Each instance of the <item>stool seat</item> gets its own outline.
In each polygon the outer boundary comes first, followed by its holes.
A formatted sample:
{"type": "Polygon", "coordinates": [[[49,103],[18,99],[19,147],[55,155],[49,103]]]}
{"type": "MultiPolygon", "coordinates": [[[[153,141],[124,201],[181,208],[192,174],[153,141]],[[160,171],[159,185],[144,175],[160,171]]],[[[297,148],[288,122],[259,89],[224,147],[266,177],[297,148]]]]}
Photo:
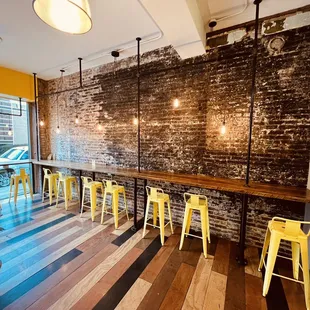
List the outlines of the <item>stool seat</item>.
{"type": "Polygon", "coordinates": [[[84,207],[90,208],[91,210],[91,218],[93,222],[95,219],[95,213],[97,205],[97,189],[100,189],[102,197],[103,199],[104,191],[104,190],[102,182],[97,181],[93,181],[93,179],[89,177],[80,176],[83,183],[83,192],[82,197],[81,210],[80,217],[82,217],[82,212],[83,214],[84,207]],[[90,192],[90,201],[85,201],[85,192],[87,188],[90,192]],[[88,202],[90,202],[90,207],[84,204],[88,202]]]}
{"type": "Polygon", "coordinates": [[[207,238],[210,244],[210,230],[209,226],[208,205],[208,201],[206,196],[188,193],[184,193],[184,200],[186,204],[181,236],[181,239],[179,249],[180,250],[182,249],[184,241],[184,237],[189,235],[194,237],[201,238],[203,242],[203,252],[206,259],[207,257],[207,238]],[[193,210],[197,210],[200,211],[201,221],[201,227],[202,237],[195,236],[189,233],[190,229],[192,214],[193,210]]]}
{"type": "Polygon", "coordinates": [[[10,182],[10,188],[9,203],[11,199],[12,190],[14,185],[14,204],[16,205],[18,193],[19,182],[21,181],[23,188],[25,198],[27,199],[26,183],[28,185],[31,198],[32,200],[33,198],[33,194],[32,189],[30,185],[30,176],[27,174],[25,169],[23,168],[20,169],[20,174],[17,174],[11,175],[10,182]]]}
{"type": "Polygon", "coordinates": [[[263,296],[267,296],[270,287],[271,279],[273,275],[304,284],[305,300],[307,310],[310,310],[310,294],[309,271],[308,239],[310,235],[310,228],[307,235],[301,228],[301,225],[310,225],[310,222],[298,221],[291,220],[278,217],[274,217],[268,224],[258,270],[260,271],[264,265],[265,267],[265,272],[263,288],[263,296]],[[292,259],[282,256],[281,257],[292,261],[293,274],[293,278],[288,278],[273,272],[277,256],[279,256],[278,251],[282,240],[289,241],[291,242],[292,254],[292,259]],[[303,281],[299,280],[299,268],[302,267],[303,277],[303,281]],[[265,262],[265,258],[267,254],[268,250],[267,265],[265,262]],[[300,264],[300,257],[301,255],[302,266],[300,264]]]}
{"type": "Polygon", "coordinates": [[[112,214],[114,217],[114,219],[115,229],[119,228],[118,227],[118,220],[119,214],[125,211],[126,212],[127,220],[129,220],[128,209],[126,197],[125,187],[123,186],[118,185],[117,181],[111,180],[103,180],[102,183],[104,186],[104,194],[101,219],[101,224],[103,224],[104,220],[104,214],[112,214]],[[111,212],[108,211],[106,207],[106,202],[107,194],[110,194],[112,197],[112,208],[111,212]],[[118,209],[119,205],[119,194],[122,194],[123,196],[125,208],[124,208],[120,213],[118,209]]]}
{"type": "Polygon", "coordinates": [[[168,194],[164,193],[162,189],[146,186],[146,190],[148,198],[147,199],[147,203],[144,222],[143,237],[144,238],[146,231],[146,227],[147,225],[158,228],[157,223],[157,217],[159,213],[159,223],[161,242],[162,246],[164,243],[165,231],[165,227],[170,224],[171,229],[171,233],[173,234],[173,230],[172,217],[170,205],[170,198],[168,194]],[[153,205],[153,224],[148,223],[148,215],[151,202],[153,205]],[[165,224],[165,203],[167,204],[169,219],[168,223],[165,224]]]}
{"type": "Polygon", "coordinates": [[[296,241],[299,239],[305,239],[309,238],[305,234],[302,229],[299,229],[295,232],[298,234],[294,235],[290,235],[286,233],[286,225],[281,222],[271,221],[269,221],[268,225],[268,229],[277,234],[282,238],[291,241],[296,241]]]}

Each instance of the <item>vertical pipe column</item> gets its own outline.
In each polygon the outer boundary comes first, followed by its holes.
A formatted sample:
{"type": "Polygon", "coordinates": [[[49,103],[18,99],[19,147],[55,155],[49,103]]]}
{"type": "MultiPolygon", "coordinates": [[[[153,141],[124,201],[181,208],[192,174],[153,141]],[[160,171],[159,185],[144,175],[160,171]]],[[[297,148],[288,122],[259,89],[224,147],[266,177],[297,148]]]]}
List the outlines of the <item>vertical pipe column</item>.
{"type": "Polygon", "coordinates": [[[79,73],[80,85],[81,89],[83,87],[82,72],[82,58],[78,58],[79,62],[79,73]]]}
{"type": "Polygon", "coordinates": [[[35,73],[33,73],[34,79],[34,96],[35,110],[36,128],[36,138],[37,156],[37,160],[40,160],[40,155],[39,138],[39,130],[38,113],[39,113],[38,109],[37,92],[37,74],[35,73]]]}
{"type": "MultiPolygon", "coordinates": [[[[253,124],[254,103],[255,99],[255,95],[256,87],[255,88],[256,76],[257,59],[258,49],[258,38],[259,16],[259,5],[263,0],[254,0],[254,4],[256,5],[255,24],[255,34],[253,48],[252,71],[251,94],[250,108],[249,127],[248,145],[247,152],[247,164],[246,171],[245,186],[249,186],[250,163],[251,157],[252,130],[253,124]]],[[[247,261],[244,256],[245,245],[246,233],[247,213],[248,209],[248,194],[244,194],[242,197],[241,223],[240,229],[239,244],[239,251],[238,255],[237,260],[240,265],[246,265],[247,261]]]]}
{"type": "Polygon", "coordinates": [[[141,38],[139,37],[136,38],[137,42],[137,93],[137,114],[138,124],[137,128],[138,142],[138,171],[139,173],[141,169],[140,156],[140,127],[141,129],[140,122],[140,44],[141,38]]]}

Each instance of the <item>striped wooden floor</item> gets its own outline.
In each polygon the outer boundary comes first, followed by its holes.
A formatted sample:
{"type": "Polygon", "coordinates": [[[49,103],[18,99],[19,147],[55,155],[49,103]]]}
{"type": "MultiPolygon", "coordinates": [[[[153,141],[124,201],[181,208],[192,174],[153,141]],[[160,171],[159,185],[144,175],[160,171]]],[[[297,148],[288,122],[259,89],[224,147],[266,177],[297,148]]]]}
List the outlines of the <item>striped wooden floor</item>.
{"type": "MultiPolygon", "coordinates": [[[[165,246],[161,248],[158,231],[152,228],[143,240],[141,230],[133,234],[130,228],[133,222],[121,218],[119,230],[114,230],[113,220],[107,216],[105,225],[99,225],[99,211],[95,223],[91,222],[89,212],[84,213],[81,219],[77,215],[77,206],[71,206],[70,211],[65,211],[62,203],[57,209],[46,202],[42,204],[38,198],[33,203],[20,200],[18,207],[3,204],[0,226],[5,229],[0,234],[0,258],[3,263],[0,273],[0,309],[131,309],[147,310],[158,309],[280,309],[305,310],[303,290],[299,284],[274,277],[267,299],[262,297],[262,279],[257,267],[259,254],[257,248],[248,248],[246,254],[250,264],[244,268],[237,265],[235,259],[237,248],[235,243],[213,237],[209,249],[209,259],[204,259],[201,253],[201,243],[200,239],[186,238],[183,251],[178,250],[180,235],[180,228],[171,236],[168,231],[165,246]]],[[[287,275],[290,271],[285,264],[280,263],[277,267],[280,273],[287,275]]]]}

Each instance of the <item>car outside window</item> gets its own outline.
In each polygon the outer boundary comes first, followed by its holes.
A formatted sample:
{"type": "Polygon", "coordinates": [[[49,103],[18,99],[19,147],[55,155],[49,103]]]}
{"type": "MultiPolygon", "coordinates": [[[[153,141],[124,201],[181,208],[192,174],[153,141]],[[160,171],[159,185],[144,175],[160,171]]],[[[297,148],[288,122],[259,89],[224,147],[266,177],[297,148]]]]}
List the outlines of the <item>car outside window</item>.
{"type": "Polygon", "coordinates": [[[11,150],[13,151],[7,154],[4,154],[0,157],[5,158],[12,160],[18,160],[21,155],[23,152],[23,150],[17,149],[13,149],[15,150],[11,150]]]}
{"type": "Polygon", "coordinates": [[[27,151],[21,156],[20,160],[25,160],[29,158],[28,153],[28,151],[27,151]]]}

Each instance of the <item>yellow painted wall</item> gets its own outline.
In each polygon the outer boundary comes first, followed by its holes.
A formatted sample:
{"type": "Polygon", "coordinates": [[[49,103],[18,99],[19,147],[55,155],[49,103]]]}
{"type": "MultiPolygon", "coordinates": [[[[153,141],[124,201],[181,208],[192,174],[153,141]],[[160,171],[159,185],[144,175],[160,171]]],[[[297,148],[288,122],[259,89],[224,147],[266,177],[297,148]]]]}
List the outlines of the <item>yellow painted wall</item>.
{"type": "Polygon", "coordinates": [[[5,95],[16,97],[20,97],[30,101],[34,101],[34,93],[33,76],[3,67],[0,67],[0,94],[5,95]]]}

